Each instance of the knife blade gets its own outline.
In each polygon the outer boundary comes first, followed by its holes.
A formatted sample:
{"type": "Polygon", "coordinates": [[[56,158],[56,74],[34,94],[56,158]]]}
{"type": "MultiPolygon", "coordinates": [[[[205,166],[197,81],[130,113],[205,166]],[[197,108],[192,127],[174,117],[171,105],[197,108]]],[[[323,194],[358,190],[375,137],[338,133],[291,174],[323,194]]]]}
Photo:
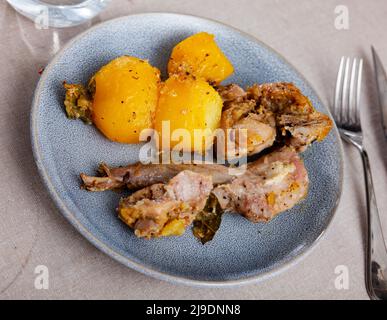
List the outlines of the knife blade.
{"type": "Polygon", "coordinates": [[[382,116],[381,121],[382,119],[382,124],[386,138],[387,138],[387,77],[386,72],[380,59],[373,46],[371,48],[373,59],[374,69],[378,95],[379,105],[381,112],[382,116]]]}

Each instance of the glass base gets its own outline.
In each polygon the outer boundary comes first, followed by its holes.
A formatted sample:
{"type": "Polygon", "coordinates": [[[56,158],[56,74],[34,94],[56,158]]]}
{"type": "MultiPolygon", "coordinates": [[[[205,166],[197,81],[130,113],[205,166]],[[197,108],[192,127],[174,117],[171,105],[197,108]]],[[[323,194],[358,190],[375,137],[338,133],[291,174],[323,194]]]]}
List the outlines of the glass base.
{"type": "Polygon", "coordinates": [[[44,29],[49,27],[62,28],[74,26],[81,24],[93,18],[101,12],[108,4],[112,0],[33,0],[6,0],[16,11],[34,21],[37,27],[44,29]]]}

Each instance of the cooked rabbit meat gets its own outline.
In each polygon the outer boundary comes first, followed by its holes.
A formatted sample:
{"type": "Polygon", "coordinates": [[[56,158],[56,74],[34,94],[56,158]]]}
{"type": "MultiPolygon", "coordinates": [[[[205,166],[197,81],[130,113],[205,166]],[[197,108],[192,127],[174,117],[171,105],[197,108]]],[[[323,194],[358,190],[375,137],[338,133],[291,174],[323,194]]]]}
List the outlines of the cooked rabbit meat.
{"type": "Polygon", "coordinates": [[[266,111],[271,111],[277,115],[282,114],[309,114],[315,112],[315,110],[310,101],[293,83],[278,82],[276,83],[266,83],[260,85],[256,84],[247,89],[247,96],[257,101],[257,107],[262,108],[266,111]]]}
{"type": "Polygon", "coordinates": [[[217,186],[212,192],[217,198],[222,209],[226,211],[240,213],[252,222],[269,221],[281,212],[291,208],[306,196],[309,182],[307,172],[302,161],[299,157],[297,153],[290,148],[285,147],[280,150],[269,154],[252,163],[245,174],[236,178],[230,183],[217,186]]]}
{"type": "MultiPolygon", "coordinates": [[[[103,185],[97,185],[87,186],[99,190],[103,187],[107,187],[127,184],[131,188],[136,185],[144,188],[121,200],[118,209],[119,217],[134,230],[137,236],[146,238],[182,234],[188,225],[203,212],[210,193],[216,197],[219,208],[215,213],[205,214],[198,220],[206,221],[210,218],[219,224],[222,211],[234,212],[242,215],[253,222],[268,221],[281,212],[291,208],[306,196],[308,187],[308,176],[303,163],[296,152],[290,147],[284,147],[248,164],[246,173],[239,176],[229,175],[227,167],[212,164],[198,165],[192,165],[191,169],[200,169],[196,172],[186,170],[187,165],[143,165],[139,163],[123,168],[109,169],[109,174],[115,173],[117,177],[109,176],[103,185]],[[133,183],[130,179],[130,175],[125,179],[127,172],[132,173],[133,183]],[[156,177],[164,183],[153,183],[156,177]],[[214,177],[217,182],[215,188],[212,182],[214,177]]],[[[204,242],[213,237],[216,230],[209,232],[201,227],[199,235],[204,242]]],[[[92,181],[103,178],[87,177],[92,181]]]]}
{"type": "Polygon", "coordinates": [[[247,97],[247,92],[239,86],[235,84],[230,84],[226,86],[218,86],[217,90],[221,97],[224,103],[231,102],[236,102],[245,100],[247,97]]]}
{"type": "Polygon", "coordinates": [[[314,141],[322,141],[326,136],[329,132],[332,126],[332,122],[328,116],[324,114],[317,112],[312,112],[314,113],[303,115],[290,115],[286,114],[282,115],[278,118],[278,124],[291,134],[291,137],[289,141],[289,144],[295,147],[298,151],[302,151],[309,145],[314,141]]]}
{"type": "Polygon", "coordinates": [[[235,144],[237,148],[238,154],[239,157],[245,155],[247,156],[259,153],[263,150],[272,146],[275,140],[276,136],[276,131],[275,127],[270,125],[261,115],[250,113],[245,117],[235,123],[232,128],[236,129],[235,136],[235,144]],[[241,146],[237,141],[246,141],[246,144],[241,146]],[[238,136],[241,134],[246,136],[243,139],[238,136]],[[238,129],[243,129],[239,131],[238,129]]]}
{"type": "MultiPolygon", "coordinates": [[[[232,172],[227,166],[215,164],[144,164],[140,163],[130,164],[124,167],[110,168],[105,164],[101,164],[100,171],[107,176],[99,177],[89,176],[83,173],[80,175],[83,183],[83,188],[92,191],[100,191],[111,190],[125,187],[131,190],[143,188],[159,183],[167,183],[175,176],[182,171],[187,170],[200,174],[211,176],[214,185],[226,184],[231,182],[235,178],[238,173],[237,171],[232,172]]],[[[263,160],[259,159],[253,162],[248,163],[245,175],[262,175],[261,162],[263,160]]],[[[276,154],[280,151],[273,151],[272,154],[276,154]]],[[[291,148],[286,149],[291,151],[291,148]]]]}
{"type": "Polygon", "coordinates": [[[236,123],[250,114],[253,114],[255,109],[255,101],[251,100],[245,101],[241,101],[237,100],[237,102],[224,103],[220,125],[221,128],[225,129],[232,128],[236,123]]]}
{"type": "Polygon", "coordinates": [[[80,174],[84,188],[90,191],[102,191],[115,189],[125,187],[129,189],[137,189],[149,186],[158,183],[166,183],[180,172],[186,170],[201,174],[210,174],[214,183],[215,184],[227,183],[234,177],[228,173],[228,168],[222,165],[214,164],[143,164],[139,162],[124,167],[112,168],[103,163],[100,165],[99,170],[104,176],[99,177],[89,176],[83,173],[80,174]]]}
{"type": "Polygon", "coordinates": [[[217,143],[218,152],[223,156],[228,159],[256,154],[269,147],[274,143],[276,135],[275,121],[273,116],[268,113],[264,114],[259,114],[255,113],[256,103],[255,99],[249,99],[246,92],[236,84],[232,84],[225,87],[219,87],[218,90],[224,102],[220,126],[223,130],[231,129],[235,129],[235,133],[228,136],[231,142],[235,143],[236,151],[231,149],[227,150],[227,144],[222,141],[222,143],[217,143]],[[240,138],[240,133],[246,136],[240,138]]]}
{"type": "Polygon", "coordinates": [[[154,184],[138,191],[128,197],[121,200],[118,209],[119,218],[130,227],[134,229],[136,236],[149,238],[154,237],[177,235],[184,233],[186,227],[192,223],[198,213],[204,209],[206,202],[213,187],[211,176],[204,175],[185,170],[179,173],[166,184],[154,184]]]}
{"type": "Polygon", "coordinates": [[[257,105],[261,112],[271,112],[275,114],[277,126],[285,137],[287,131],[291,137],[286,143],[293,146],[299,151],[302,151],[310,144],[314,141],[320,141],[324,139],[329,132],[332,126],[332,121],[328,116],[315,110],[312,104],[308,98],[302,94],[300,90],[292,83],[287,83],[281,82],[279,83],[263,84],[259,86],[255,85],[247,90],[249,97],[256,97],[257,105]]]}
{"type": "Polygon", "coordinates": [[[323,140],[330,130],[332,126],[332,122],[328,116],[316,111],[307,97],[303,95],[299,89],[292,83],[278,82],[250,86],[246,91],[234,84],[223,87],[219,87],[218,91],[223,99],[224,103],[224,108],[222,113],[221,128],[226,129],[243,128],[243,120],[247,118],[251,119],[253,114],[259,115],[259,120],[255,118],[256,124],[256,130],[250,132],[247,126],[247,155],[251,155],[256,154],[274,143],[274,139],[281,140],[286,144],[293,146],[299,151],[303,151],[307,145],[311,144],[315,140],[319,141],[323,140]],[[263,139],[256,139],[257,135],[263,139]]]}

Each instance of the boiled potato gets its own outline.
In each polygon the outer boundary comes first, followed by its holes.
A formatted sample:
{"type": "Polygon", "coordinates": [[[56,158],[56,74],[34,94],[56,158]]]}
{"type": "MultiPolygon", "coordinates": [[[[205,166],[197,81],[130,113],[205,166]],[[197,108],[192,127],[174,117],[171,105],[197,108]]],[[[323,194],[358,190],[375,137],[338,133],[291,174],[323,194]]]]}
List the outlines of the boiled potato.
{"type": "Polygon", "coordinates": [[[142,130],[153,127],[154,112],[158,102],[160,78],[160,73],[158,69],[151,66],[147,61],[128,56],[123,56],[113,60],[99,70],[94,76],[91,82],[96,82],[91,86],[95,87],[94,98],[92,108],[92,121],[101,132],[108,138],[113,141],[124,143],[139,143],[139,135],[142,130]]]}
{"type": "Polygon", "coordinates": [[[166,132],[163,131],[162,122],[169,120],[171,139],[169,139],[171,149],[178,144],[185,151],[203,151],[211,146],[213,142],[212,138],[214,130],[218,128],[221,116],[222,106],[222,99],[215,89],[211,86],[203,79],[195,78],[188,76],[182,77],[177,75],[173,75],[161,86],[159,102],[156,112],[155,119],[155,129],[158,133],[163,143],[162,149],[166,149],[164,141],[166,132]],[[185,129],[189,134],[188,139],[173,137],[174,133],[179,135],[178,129],[185,129]]]}
{"type": "Polygon", "coordinates": [[[233,66],[217,45],[213,35],[203,32],[201,32],[189,37],[176,45],[173,50],[168,65],[168,71],[169,75],[176,74],[191,74],[196,77],[200,77],[212,83],[218,84],[233,73],[233,66]]]}

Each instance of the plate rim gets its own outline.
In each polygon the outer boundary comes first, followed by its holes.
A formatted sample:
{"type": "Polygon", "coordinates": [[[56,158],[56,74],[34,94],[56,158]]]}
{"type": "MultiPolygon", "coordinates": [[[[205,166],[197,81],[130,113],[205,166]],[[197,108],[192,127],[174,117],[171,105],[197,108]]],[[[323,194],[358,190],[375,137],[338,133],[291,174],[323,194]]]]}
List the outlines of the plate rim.
{"type": "Polygon", "coordinates": [[[65,203],[57,192],[44,166],[38,140],[37,116],[39,108],[40,93],[47,77],[49,70],[54,66],[65,50],[71,47],[76,41],[104,25],[119,22],[135,16],[139,17],[144,16],[155,16],[159,15],[168,16],[188,17],[214,23],[227,28],[247,38],[274,53],[292,68],[302,80],[308,86],[324,107],[324,111],[333,119],[330,109],[326,106],[311,84],[298,69],[277,51],[253,36],[239,29],[214,19],[194,15],[169,12],[155,12],[138,13],[122,16],[104,21],[93,26],[74,37],[65,44],[47,64],[39,80],[34,93],[30,116],[30,136],[33,156],[40,176],[50,196],[61,213],[80,234],[99,250],[120,263],[134,270],[157,279],[177,284],[181,284],[200,287],[233,287],[260,282],[273,277],[292,267],[301,261],[312,252],[320,241],[326,234],[333,221],[342,196],[344,168],[343,145],[335,122],[333,121],[332,131],[338,141],[339,169],[339,184],[338,195],[329,218],[325,224],[322,231],[313,241],[310,245],[290,257],[282,263],[260,274],[229,280],[199,280],[181,276],[175,275],[146,266],[120,254],[107,244],[100,240],[85,227],[75,216],[65,203]]]}

